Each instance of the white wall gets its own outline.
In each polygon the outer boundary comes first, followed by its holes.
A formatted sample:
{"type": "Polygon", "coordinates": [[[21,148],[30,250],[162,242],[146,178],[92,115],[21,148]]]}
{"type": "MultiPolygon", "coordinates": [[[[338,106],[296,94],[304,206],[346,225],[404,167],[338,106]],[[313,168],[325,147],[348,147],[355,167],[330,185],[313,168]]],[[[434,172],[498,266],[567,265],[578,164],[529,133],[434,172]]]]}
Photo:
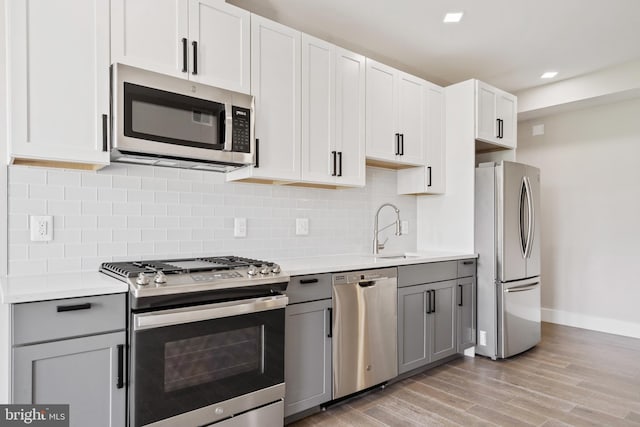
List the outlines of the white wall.
{"type": "MultiPolygon", "coordinates": [[[[371,252],[373,216],[378,206],[385,202],[395,203],[401,211],[401,219],[409,221],[409,234],[395,237],[393,227],[381,233],[381,241],[389,237],[386,251],[415,251],[416,197],[396,195],[396,171],[368,167],[366,188],[334,190],[226,182],[223,174],[138,165],[114,164],[97,172],[53,169],[9,165],[9,272],[10,276],[83,270],[96,271],[102,261],[233,254],[264,259],[276,259],[331,254],[371,252]],[[54,219],[54,239],[50,242],[31,242],[29,238],[29,215],[52,215],[54,219]],[[248,234],[246,238],[234,238],[233,233],[234,217],[247,218],[248,234]],[[311,232],[306,236],[295,236],[295,218],[309,218],[311,232]]],[[[386,225],[396,219],[392,209],[386,209],[381,213],[380,226],[386,225]]]]}
{"type": "Polygon", "coordinates": [[[542,294],[543,320],[631,336],[640,337],[640,277],[637,270],[640,259],[640,98],[556,115],[519,123],[517,160],[541,168],[542,220],[542,294]],[[545,134],[541,136],[530,136],[534,124],[545,124],[545,134]]]}

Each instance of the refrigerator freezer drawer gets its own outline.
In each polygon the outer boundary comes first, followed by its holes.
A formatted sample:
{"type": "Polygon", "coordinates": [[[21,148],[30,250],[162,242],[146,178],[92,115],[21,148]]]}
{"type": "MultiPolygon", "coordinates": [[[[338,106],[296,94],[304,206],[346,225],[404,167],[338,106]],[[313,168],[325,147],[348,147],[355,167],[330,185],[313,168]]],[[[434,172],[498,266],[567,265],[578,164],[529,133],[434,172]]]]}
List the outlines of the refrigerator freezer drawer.
{"type": "Polygon", "coordinates": [[[539,343],[541,336],[540,278],[536,277],[531,279],[500,284],[500,303],[499,318],[498,357],[504,358],[509,357],[527,350],[539,343]]]}

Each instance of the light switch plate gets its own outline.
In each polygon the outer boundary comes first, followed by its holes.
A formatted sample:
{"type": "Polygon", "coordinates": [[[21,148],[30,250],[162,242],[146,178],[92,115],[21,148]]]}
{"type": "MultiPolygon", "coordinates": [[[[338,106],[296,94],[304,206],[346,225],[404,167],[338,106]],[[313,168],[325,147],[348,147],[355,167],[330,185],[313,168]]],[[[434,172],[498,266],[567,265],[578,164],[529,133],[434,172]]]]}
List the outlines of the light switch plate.
{"type": "Polygon", "coordinates": [[[247,235],[247,219],[245,218],[234,218],[234,237],[246,237],[247,235]]]}
{"type": "Polygon", "coordinates": [[[53,216],[30,216],[30,235],[31,241],[51,241],[53,237],[53,216]]]}
{"type": "Polygon", "coordinates": [[[309,219],[307,218],[296,218],[296,235],[308,235],[309,233],[309,219]]]}

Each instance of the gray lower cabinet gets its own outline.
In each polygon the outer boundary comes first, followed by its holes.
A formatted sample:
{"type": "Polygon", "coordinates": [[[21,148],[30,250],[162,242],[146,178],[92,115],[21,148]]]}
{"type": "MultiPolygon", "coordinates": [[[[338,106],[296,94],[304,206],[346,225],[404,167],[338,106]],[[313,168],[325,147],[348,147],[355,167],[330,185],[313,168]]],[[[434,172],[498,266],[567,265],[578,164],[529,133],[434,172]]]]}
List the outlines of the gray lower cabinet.
{"type": "Polygon", "coordinates": [[[457,305],[457,311],[458,337],[457,350],[460,354],[466,349],[475,346],[476,342],[476,262],[475,259],[464,260],[458,261],[457,305]]]}
{"type": "Polygon", "coordinates": [[[289,299],[289,304],[286,309],[285,334],[285,417],[298,413],[332,400],[332,340],[331,336],[332,308],[332,287],[330,274],[311,275],[291,277],[286,293],[289,299]]]}
{"type": "Polygon", "coordinates": [[[398,353],[399,373],[407,372],[456,353],[455,327],[456,323],[455,310],[455,290],[456,280],[440,282],[398,288],[398,353]]]}
{"type": "Polygon", "coordinates": [[[115,427],[124,426],[126,422],[125,351],[126,340],[125,325],[125,295],[119,294],[91,297],[17,304],[12,309],[14,326],[12,356],[13,370],[12,393],[12,403],[33,404],[70,404],[70,427],[94,426],[99,427],[115,427]],[[44,332],[48,328],[57,329],[54,340],[44,332]]]}

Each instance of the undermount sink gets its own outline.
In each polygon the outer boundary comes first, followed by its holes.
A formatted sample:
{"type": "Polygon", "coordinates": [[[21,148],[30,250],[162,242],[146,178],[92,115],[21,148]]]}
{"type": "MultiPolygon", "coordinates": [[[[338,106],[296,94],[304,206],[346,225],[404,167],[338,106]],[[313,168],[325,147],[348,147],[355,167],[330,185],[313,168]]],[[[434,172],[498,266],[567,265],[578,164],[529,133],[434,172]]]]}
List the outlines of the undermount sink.
{"type": "Polygon", "coordinates": [[[418,258],[419,256],[420,255],[404,254],[372,254],[371,256],[375,259],[405,259],[418,258]]]}

